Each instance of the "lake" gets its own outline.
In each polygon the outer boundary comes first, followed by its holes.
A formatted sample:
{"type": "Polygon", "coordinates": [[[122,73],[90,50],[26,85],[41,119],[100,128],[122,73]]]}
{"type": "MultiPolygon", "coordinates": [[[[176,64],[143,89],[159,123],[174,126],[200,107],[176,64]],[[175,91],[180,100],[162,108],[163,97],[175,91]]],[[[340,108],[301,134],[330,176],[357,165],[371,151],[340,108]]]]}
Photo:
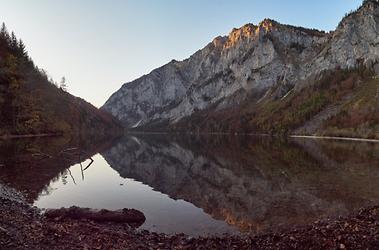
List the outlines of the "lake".
{"type": "Polygon", "coordinates": [[[322,218],[346,215],[360,208],[379,203],[379,143],[292,138],[285,139],[251,136],[207,136],[135,134],[108,141],[75,143],[71,140],[62,138],[4,141],[0,143],[0,181],[24,193],[28,202],[40,208],[56,208],[74,206],[111,209],[134,208],[145,213],[146,221],[140,228],[169,234],[184,233],[192,236],[267,232],[305,224],[322,218]]]}

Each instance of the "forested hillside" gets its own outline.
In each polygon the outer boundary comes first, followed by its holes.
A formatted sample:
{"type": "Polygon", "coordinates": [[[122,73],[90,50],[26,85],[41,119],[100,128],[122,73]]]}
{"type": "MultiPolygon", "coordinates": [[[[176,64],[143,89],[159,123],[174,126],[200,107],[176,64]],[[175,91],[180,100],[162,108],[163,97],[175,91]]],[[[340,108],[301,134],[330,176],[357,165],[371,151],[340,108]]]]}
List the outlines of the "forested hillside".
{"type": "Polygon", "coordinates": [[[14,33],[9,34],[5,25],[3,23],[0,34],[0,136],[9,135],[40,134],[50,133],[57,134],[76,134],[80,133],[93,134],[91,133],[104,134],[111,132],[120,131],[121,127],[116,119],[104,111],[98,109],[82,99],[69,94],[64,88],[59,87],[51,81],[44,71],[35,66],[31,58],[29,57],[22,40],[16,38],[14,33]]]}
{"type": "Polygon", "coordinates": [[[274,98],[269,95],[257,104],[255,100],[248,100],[235,107],[217,111],[213,105],[208,109],[200,112],[175,124],[174,130],[182,131],[188,128],[192,131],[221,131],[251,133],[290,134],[311,135],[315,134],[320,135],[371,138],[379,138],[379,79],[368,68],[362,67],[352,70],[336,70],[325,73],[311,85],[301,89],[289,91],[286,95],[280,98],[274,98]]]}

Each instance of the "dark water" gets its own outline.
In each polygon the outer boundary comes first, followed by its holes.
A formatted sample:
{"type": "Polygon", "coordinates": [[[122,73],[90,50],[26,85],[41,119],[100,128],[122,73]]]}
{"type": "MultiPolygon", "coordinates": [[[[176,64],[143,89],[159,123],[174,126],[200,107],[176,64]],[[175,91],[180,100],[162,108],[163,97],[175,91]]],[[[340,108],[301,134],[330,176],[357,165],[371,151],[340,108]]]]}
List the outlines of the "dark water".
{"type": "Polygon", "coordinates": [[[42,208],[55,208],[75,205],[85,207],[116,209],[125,208],[134,208],[144,212],[147,219],[141,228],[159,232],[198,235],[247,232],[262,232],[304,224],[321,218],[345,215],[359,208],[379,203],[379,143],[302,139],[281,140],[264,137],[211,136],[198,138],[185,136],[151,135],[131,135],[115,141],[87,142],[68,152],[62,150],[77,146],[72,141],[61,138],[33,140],[11,141],[0,143],[0,181],[18,189],[24,193],[30,203],[42,208]],[[50,155],[46,159],[41,153],[50,155]],[[94,161],[90,166],[90,156],[94,161]]]}

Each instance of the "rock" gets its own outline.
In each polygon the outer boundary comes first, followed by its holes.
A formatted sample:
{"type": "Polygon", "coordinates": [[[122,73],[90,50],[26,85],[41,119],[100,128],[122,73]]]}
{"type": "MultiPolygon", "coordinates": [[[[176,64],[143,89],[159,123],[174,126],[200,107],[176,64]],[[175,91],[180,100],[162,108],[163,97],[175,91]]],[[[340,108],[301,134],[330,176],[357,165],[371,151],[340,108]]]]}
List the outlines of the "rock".
{"type": "Polygon", "coordinates": [[[2,227],[0,227],[0,231],[4,233],[7,233],[7,230],[2,227]]]}
{"type": "MultiPolygon", "coordinates": [[[[379,61],[378,37],[379,5],[377,1],[368,1],[355,12],[343,19],[335,31],[329,33],[281,24],[267,18],[258,25],[248,24],[238,29],[233,29],[228,36],[218,37],[206,46],[184,61],[173,61],[132,82],[126,83],[108,99],[102,108],[117,117],[129,128],[160,124],[171,125],[188,116],[211,107],[214,111],[237,105],[245,100],[257,102],[269,92],[276,98],[282,97],[294,87],[298,89],[311,82],[324,71],[340,68],[348,69],[356,67],[362,63],[375,62],[379,61]]],[[[379,72],[378,66],[374,66],[374,70],[379,72]]]]}
{"type": "Polygon", "coordinates": [[[379,75],[379,63],[376,63],[373,68],[376,75],[379,75]]]}
{"type": "Polygon", "coordinates": [[[118,223],[98,223],[87,220],[61,220],[56,222],[52,220],[44,219],[39,212],[28,205],[23,205],[18,202],[0,197],[0,226],[8,229],[9,233],[3,233],[0,229],[0,249],[334,249],[338,248],[343,249],[349,248],[354,249],[377,249],[379,238],[376,219],[373,223],[367,223],[372,220],[371,214],[375,219],[379,212],[378,206],[362,210],[362,214],[353,214],[347,217],[330,221],[321,227],[331,223],[331,229],[328,239],[334,239],[339,235],[344,234],[344,243],[335,244],[331,241],[325,241],[325,238],[320,238],[320,234],[314,230],[312,224],[295,231],[286,230],[279,234],[265,234],[232,236],[226,235],[219,237],[212,236],[206,237],[188,237],[184,235],[176,235],[172,236],[154,233],[143,230],[136,230],[118,223]],[[339,226],[348,221],[351,224],[364,225],[365,230],[364,234],[346,230],[339,226]],[[30,226],[36,223],[41,226],[35,227],[30,226]],[[28,213],[33,210],[33,214],[28,213]],[[295,239],[291,241],[291,236],[295,239]]]}

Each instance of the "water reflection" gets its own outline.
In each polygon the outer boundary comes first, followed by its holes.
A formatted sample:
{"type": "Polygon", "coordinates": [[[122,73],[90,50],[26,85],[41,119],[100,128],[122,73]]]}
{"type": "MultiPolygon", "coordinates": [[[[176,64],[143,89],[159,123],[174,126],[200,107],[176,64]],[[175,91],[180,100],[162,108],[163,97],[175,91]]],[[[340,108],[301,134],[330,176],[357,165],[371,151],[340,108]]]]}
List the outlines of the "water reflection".
{"type": "Polygon", "coordinates": [[[125,207],[138,209],[144,212],[147,219],[142,228],[165,233],[177,233],[182,232],[193,235],[237,232],[236,228],[243,232],[262,232],[310,222],[322,217],[343,215],[361,207],[379,203],[379,144],[374,143],[302,139],[279,140],[266,137],[212,136],[200,137],[157,135],[130,135],[116,141],[94,141],[79,144],[70,140],[61,138],[27,141],[11,141],[0,143],[0,180],[26,193],[29,201],[40,207],[56,207],[76,205],[86,207],[116,209],[125,207]],[[62,150],[78,146],[85,153],[80,157],[62,157],[62,150]],[[42,152],[53,157],[35,158],[36,152],[42,152]],[[90,160],[83,161],[91,157],[95,160],[92,164],[90,160]]]}
{"type": "Polygon", "coordinates": [[[379,161],[379,144],[333,141],[318,141],[307,139],[296,139],[287,141],[255,137],[246,138],[234,137],[209,137],[195,138],[156,136],[131,136],[125,138],[110,150],[102,154],[108,163],[123,177],[136,179],[175,199],[184,199],[203,209],[214,218],[224,220],[244,231],[257,232],[306,223],[320,217],[342,215],[356,209],[379,201],[379,161]]]}
{"type": "Polygon", "coordinates": [[[192,235],[203,235],[212,233],[235,233],[239,231],[233,227],[229,226],[223,221],[216,220],[189,202],[171,199],[168,195],[153,190],[147,185],[132,179],[120,177],[120,175],[108,165],[101,155],[94,155],[94,164],[84,173],[85,177],[84,182],[81,177],[81,171],[79,163],[69,168],[74,180],[68,174],[54,180],[49,185],[52,192],[46,195],[41,194],[34,204],[39,207],[46,208],[53,208],[68,207],[75,205],[82,207],[103,208],[114,210],[125,208],[133,208],[139,210],[144,213],[146,217],[146,221],[140,228],[158,232],[171,233],[179,233],[181,232],[192,235]]]}
{"type": "Polygon", "coordinates": [[[73,165],[84,161],[99,152],[109,149],[116,138],[91,138],[91,140],[85,140],[79,137],[74,138],[66,137],[54,137],[50,138],[22,139],[0,141],[0,181],[9,185],[21,192],[25,195],[27,200],[31,203],[36,200],[41,193],[50,193],[49,183],[58,179],[68,174],[68,168],[73,165]],[[76,149],[70,152],[66,152],[67,149],[76,149]]]}

